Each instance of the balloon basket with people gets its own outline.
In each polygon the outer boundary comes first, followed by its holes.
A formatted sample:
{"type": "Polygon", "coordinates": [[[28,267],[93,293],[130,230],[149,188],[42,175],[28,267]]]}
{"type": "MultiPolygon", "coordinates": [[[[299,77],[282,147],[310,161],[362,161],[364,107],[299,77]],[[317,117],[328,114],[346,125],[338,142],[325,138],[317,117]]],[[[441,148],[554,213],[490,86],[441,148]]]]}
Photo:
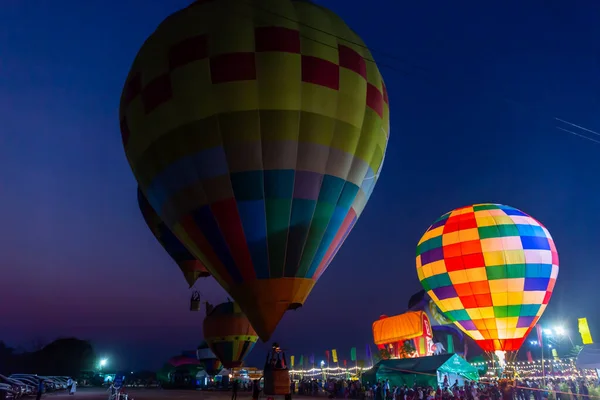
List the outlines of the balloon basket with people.
{"type": "Polygon", "coordinates": [[[285,353],[277,343],[273,343],[272,349],[267,354],[263,372],[264,386],[263,391],[266,396],[285,396],[286,400],[291,399],[291,380],[288,366],[286,360],[285,353]]]}

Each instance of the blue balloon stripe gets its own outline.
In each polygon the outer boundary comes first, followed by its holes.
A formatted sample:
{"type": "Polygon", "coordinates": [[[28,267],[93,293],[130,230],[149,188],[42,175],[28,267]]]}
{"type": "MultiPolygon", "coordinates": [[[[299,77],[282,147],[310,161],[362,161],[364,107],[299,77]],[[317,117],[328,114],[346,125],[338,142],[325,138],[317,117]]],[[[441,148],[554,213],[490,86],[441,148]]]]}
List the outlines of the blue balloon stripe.
{"type": "Polygon", "coordinates": [[[311,222],[313,217],[317,202],[315,200],[301,199],[294,199],[292,205],[288,237],[284,277],[295,277],[300,264],[304,247],[309,231],[311,222]]]}
{"type": "Polygon", "coordinates": [[[267,242],[267,231],[265,211],[265,200],[254,200],[252,201],[238,201],[237,206],[249,251],[251,256],[255,272],[258,279],[269,279],[269,260],[267,242]]]}
{"type": "Polygon", "coordinates": [[[154,178],[148,187],[147,192],[152,194],[151,204],[155,210],[162,210],[164,203],[168,200],[170,196],[198,182],[229,173],[226,155],[223,148],[219,146],[204,150],[193,155],[184,157],[174,162],[166,168],[154,178]]]}
{"type": "MultiPolygon", "coordinates": [[[[342,239],[337,243],[335,248],[329,256],[325,262],[325,265],[328,266],[332,261],[343,244],[352,230],[357,220],[356,216],[354,216],[350,224],[347,229],[344,233],[342,239]]],[[[319,276],[309,275],[308,278],[317,279],[319,278],[319,276]]]]}
{"type": "Polygon", "coordinates": [[[191,213],[192,217],[217,256],[223,264],[235,283],[241,283],[243,279],[240,272],[235,263],[228,246],[221,232],[209,206],[203,206],[191,213]]]}
{"type": "Polygon", "coordinates": [[[308,277],[312,277],[316,271],[341,226],[348,212],[348,208],[336,207],[336,208],[330,220],[327,228],[323,236],[320,244],[309,269],[306,275],[308,277]]]}

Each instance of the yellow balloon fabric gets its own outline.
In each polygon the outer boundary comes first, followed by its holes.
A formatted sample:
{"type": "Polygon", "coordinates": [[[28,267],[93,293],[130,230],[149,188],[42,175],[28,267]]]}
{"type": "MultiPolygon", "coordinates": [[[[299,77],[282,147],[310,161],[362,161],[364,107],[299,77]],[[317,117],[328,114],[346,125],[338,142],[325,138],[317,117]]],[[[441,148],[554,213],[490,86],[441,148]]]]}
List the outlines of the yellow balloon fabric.
{"type": "Polygon", "coordinates": [[[267,340],[286,310],[301,306],[351,230],[370,197],[382,167],[389,134],[389,107],[386,89],[378,69],[360,38],[334,13],[309,1],[274,0],[201,0],[167,18],[146,41],[134,61],[121,97],[120,118],[124,147],[133,172],[150,204],[186,247],[236,300],[262,339],[267,340]]]}

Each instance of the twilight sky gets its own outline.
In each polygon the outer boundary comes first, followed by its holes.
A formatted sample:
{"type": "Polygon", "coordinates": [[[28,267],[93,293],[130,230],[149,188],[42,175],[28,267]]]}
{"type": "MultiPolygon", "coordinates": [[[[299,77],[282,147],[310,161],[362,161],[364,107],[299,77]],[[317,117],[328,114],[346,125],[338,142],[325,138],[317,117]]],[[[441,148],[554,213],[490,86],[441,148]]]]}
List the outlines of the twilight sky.
{"type": "MultiPolygon", "coordinates": [[[[337,348],[341,359],[348,358],[349,347],[372,342],[371,323],[381,314],[402,313],[411,294],[420,289],[414,262],[416,241],[439,215],[454,208],[476,202],[500,202],[524,210],[545,224],[555,239],[561,259],[561,272],[543,323],[565,323],[576,337],[576,317],[588,316],[593,334],[600,335],[600,312],[594,299],[600,275],[597,271],[600,181],[597,177],[600,162],[598,145],[555,129],[555,116],[599,131],[600,55],[596,37],[600,37],[599,2],[579,0],[572,4],[558,0],[507,1],[407,2],[388,0],[320,0],[322,4],[340,14],[371,48],[387,84],[391,109],[391,136],[382,176],[361,219],[301,310],[287,314],[273,337],[296,354],[322,353],[327,348],[337,348]]],[[[93,340],[98,350],[123,367],[159,367],[166,358],[201,342],[202,314],[188,312],[189,293],[182,275],[148,230],[137,207],[136,184],[123,152],[119,130],[118,107],[122,86],[131,63],[142,42],[168,14],[189,4],[190,0],[125,0],[120,2],[63,0],[59,2],[5,0],[0,3],[0,256],[0,341],[27,346],[32,340],[71,335],[93,340]]],[[[215,283],[203,282],[201,288],[212,302],[225,301],[225,294],[215,283]]],[[[249,358],[258,364],[264,357],[261,346],[249,358]]]]}

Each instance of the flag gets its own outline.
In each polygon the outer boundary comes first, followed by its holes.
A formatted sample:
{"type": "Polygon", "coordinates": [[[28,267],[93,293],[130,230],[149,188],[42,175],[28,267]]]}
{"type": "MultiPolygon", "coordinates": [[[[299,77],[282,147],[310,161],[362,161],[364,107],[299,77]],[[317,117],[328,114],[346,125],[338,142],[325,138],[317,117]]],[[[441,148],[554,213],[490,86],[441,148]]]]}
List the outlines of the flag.
{"type": "Polygon", "coordinates": [[[539,347],[542,347],[543,349],[543,335],[541,326],[538,324],[537,323],[536,327],[538,342],[539,347]]]}
{"type": "Polygon", "coordinates": [[[447,353],[449,354],[454,353],[454,349],[453,336],[449,334],[448,336],[447,334],[447,353]]]}
{"type": "Polygon", "coordinates": [[[304,365],[304,360],[303,355],[301,355],[299,360],[299,364],[302,368],[304,365]]]}
{"type": "Polygon", "coordinates": [[[350,354],[351,361],[355,361],[357,360],[356,355],[356,347],[352,347],[351,350],[351,356],[350,354]]]}
{"type": "Polygon", "coordinates": [[[371,349],[369,344],[367,344],[366,347],[366,359],[370,361],[371,365],[373,364],[372,357],[371,349]]]}
{"type": "Polygon", "coordinates": [[[336,349],[332,349],[331,354],[332,352],[332,358],[334,363],[338,363],[337,349],[336,351],[336,349]]]}
{"type": "Polygon", "coordinates": [[[347,367],[347,360],[344,359],[343,362],[344,367],[347,367]]]}
{"type": "Polygon", "coordinates": [[[326,350],[325,353],[327,361],[327,364],[329,364],[330,356],[330,351],[328,350],[326,350]]]}
{"type": "Polygon", "coordinates": [[[294,367],[295,356],[293,355],[291,355],[290,358],[291,367],[294,367]]]}
{"type": "Polygon", "coordinates": [[[588,325],[587,318],[579,318],[578,321],[578,329],[582,339],[582,341],[584,345],[593,344],[593,341],[590,330],[588,325]]]}
{"type": "Polygon", "coordinates": [[[468,346],[466,338],[464,340],[463,338],[464,344],[464,346],[463,357],[466,361],[467,360],[468,346]]]}
{"type": "Polygon", "coordinates": [[[531,351],[527,351],[527,358],[528,362],[533,362],[532,354],[531,351]]]}
{"type": "Polygon", "coordinates": [[[315,354],[311,354],[309,358],[309,364],[313,364],[313,366],[315,362],[314,355],[315,354]]]}

